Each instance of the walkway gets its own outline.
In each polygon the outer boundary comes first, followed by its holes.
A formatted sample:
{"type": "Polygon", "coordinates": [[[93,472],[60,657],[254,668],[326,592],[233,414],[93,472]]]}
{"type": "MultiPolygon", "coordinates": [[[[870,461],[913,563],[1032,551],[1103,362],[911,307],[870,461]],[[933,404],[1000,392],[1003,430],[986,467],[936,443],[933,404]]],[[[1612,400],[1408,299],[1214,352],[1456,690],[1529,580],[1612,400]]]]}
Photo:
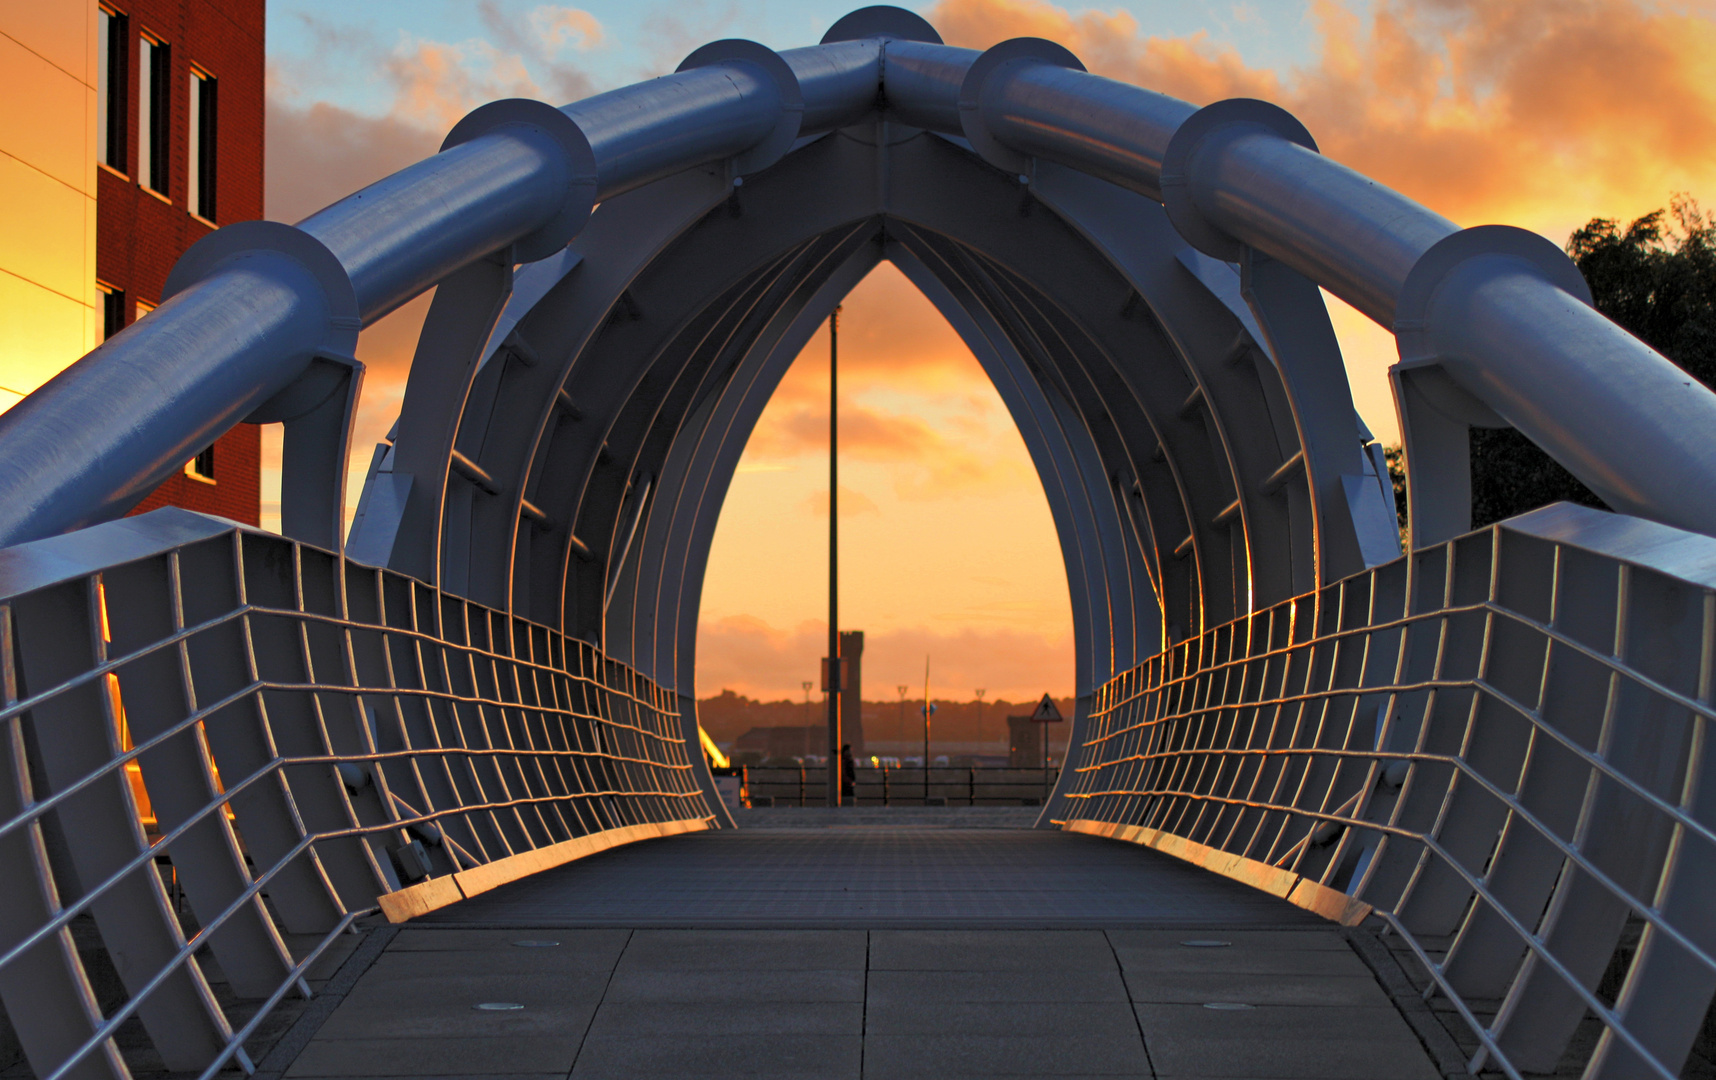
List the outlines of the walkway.
{"type": "Polygon", "coordinates": [[[1027,829],[755,828],[679,837],[624,848],[530,878],[378,934],[347,966],[351,989],[318,1027],[303,1023],[264,1067],[288,1077],[646,1077],[699,1075],[833,1078],[1091,1076],[1434,1080],[1441,1075],[1371,971],[1338,928],[1274,899],[1148,851],[1109,841],[1027,829]]]}

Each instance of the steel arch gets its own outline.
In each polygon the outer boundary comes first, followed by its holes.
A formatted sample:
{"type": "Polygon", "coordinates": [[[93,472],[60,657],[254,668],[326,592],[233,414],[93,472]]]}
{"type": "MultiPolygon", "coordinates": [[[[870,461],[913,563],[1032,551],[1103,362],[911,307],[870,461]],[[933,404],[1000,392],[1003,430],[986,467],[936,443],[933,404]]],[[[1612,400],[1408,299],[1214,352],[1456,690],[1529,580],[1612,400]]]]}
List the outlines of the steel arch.
{"type": "Polygon", "coordinates": [[[214,1074],[336,934],[376,906],[397,920],[620,842],[731,823],[695,750],[695,630],[704,566],[721,502],[748,434],[786,367],[827,312],[881,259],[896,263],[957,329],[997,386],[1042,477],[1068,571],[1078,657],[1074,760],[1043,821],[1155,846],[1348,923],[1375,914],[1398,931],[1504,1073],[1552,1067],[1587,1009],[1604,1027],[1588,1076],[1673,1076],[1716,989],[1716,828],[1707,794],[1716,645],[1716,503],[1686,494],[1716,489],[1716,397],[1590,310],[1578,272],[1544,239],[1496,226],[1465,230],[1323,158],[1295,119],[1260,101],[1193,106],[1087,74],[1059,45],[1020,39],[980,54],[946,47],[917,15],[872,7],[843,18],[819,46],[777,54],[748,41],[712,42],[670,76],[564,107],[497,101],[460,122],[440,153],[299,223],[231,225],[186,254],[163,305],[0,418],[0,996],[40,1076],[125,1076],[112,1033],[135,1014],[169,1066],[214,1074]],[[281,537],[175,511],[113,521],[193,450],[244,418],[286,425],[281,537]],[[436,285],[397,428],[376,452],[351,536],[340,536],[344,465],[363,368],[350,356],[358,328],[436,285]],[[1400,554],[1381,454],[1354,414],[1319,285],[1395,331],[1403,360],[1392,371],[1408,457],[1413,550],[1400,554]],[[1470,533],[1467,431],[1515,424],[1623,513],[1555,507],[1470,533]],[[84,913],[126,958],[126,1003],[96,1001],[70,927],[84,913]],[[1630,917],[1641,938],[1614,1003],[1593,989],[1630,917]],[[163,852],[182,879],[200,927],[188,932],[167,904],[154,859],[163,852]],[[196,955],[206,944],[228,979],[217,989],[196,955]],[[88,424],[125,407],[133,423],[88,424]],[[141,827],[149,794],[158,844],[141,827]]]}

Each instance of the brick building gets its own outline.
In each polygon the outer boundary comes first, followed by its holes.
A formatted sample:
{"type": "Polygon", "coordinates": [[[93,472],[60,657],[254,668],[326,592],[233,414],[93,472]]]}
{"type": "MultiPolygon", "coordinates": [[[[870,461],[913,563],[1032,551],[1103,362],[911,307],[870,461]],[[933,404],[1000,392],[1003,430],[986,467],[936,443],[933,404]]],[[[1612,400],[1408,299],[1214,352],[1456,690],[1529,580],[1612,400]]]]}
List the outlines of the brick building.
{"type": "MultiPolygon", "coordinates": [[[[217,226],[262,217],[265,0],[126,0],[98,5],[95,21],[98,84],[96,275],[104,339],[159,304],[167,276],[182,252],[217,226]]],[[[252,524],[260,523],[260,428],[240,424],[143,500],[133,514],[172,504],[252,524]]]]}

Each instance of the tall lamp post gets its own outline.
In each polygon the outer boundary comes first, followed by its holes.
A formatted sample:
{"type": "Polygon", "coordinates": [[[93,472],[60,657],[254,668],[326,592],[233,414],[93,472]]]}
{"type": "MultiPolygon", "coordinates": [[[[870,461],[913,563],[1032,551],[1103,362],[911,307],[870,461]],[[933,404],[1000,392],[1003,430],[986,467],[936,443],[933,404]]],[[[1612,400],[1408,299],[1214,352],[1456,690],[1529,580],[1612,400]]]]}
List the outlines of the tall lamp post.
{"type": "Polygon", "coordinates": [[[844,680],[840,656],[838,621],[838,555],[837,362],[838,324],[841,307],[837,305],[830,317],[830,398],[828,610],[828,652],[824,682],[828,688],[827,699],[828,752],[827,767],[827,806],[841,806],[843,761],[841,751],[840,707],[844,680]]]}
{"type": "Polygon", "coordinates": [[[977,704],[977,726],[978,736],[981,741],[982,735],[982,716],[983,700],[987,690],[983,688],[979,688],[974,691],[977,704]]]}

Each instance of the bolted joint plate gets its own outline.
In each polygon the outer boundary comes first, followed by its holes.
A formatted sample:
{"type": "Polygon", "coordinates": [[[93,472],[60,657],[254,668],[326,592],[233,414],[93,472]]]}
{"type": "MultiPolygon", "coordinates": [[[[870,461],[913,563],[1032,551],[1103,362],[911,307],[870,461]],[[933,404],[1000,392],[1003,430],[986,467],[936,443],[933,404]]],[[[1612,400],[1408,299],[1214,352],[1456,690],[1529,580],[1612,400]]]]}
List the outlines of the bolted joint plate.
{"type": "Polygon", "coordinates": [[[1164,156],[1160,180],[1163,203],[1170,221],[1189,244],[1206,254],[1230,262],[1239,260],[1245,245],[1209,222],[1196,202],[1190,174],[1192,162],[1207,137],[1220,130],[1241,127],[1270,132],[1287,141],[1318,153],[1318,147],[1307,129],[1291,113],[1271,103],[1255,99],[1239,98],[1218,101],[1197,111],[1180,124],[1172,136],[1164,156]]]}
{"type": "Polygon", "coordinates": [[[797,139],[802,123],[804,107],[802,91],[795,73],[778,53],[756,42],[743,39],[723,39],[701,46],[686,57],[676,69],[676,73],[719,64],[736,64],[748,66],[759,71],[776,86],[782,104],[781,113],[773,130],[760,142],[731,159],[735,174],[741,176],[756,173],[775,163],[788,153],[797,139]]]}
{"type": "Polygon", "coordinates": [[[567,173],[565,200],[552,219],[514,243],[514,259],[521,263],[538,261],[558,252],[584,228],[597,200],[598,172],[595,157],[587,137],[572,118],[554,106],[532,99],[512,98],[484,104],[462,118],[447,135],[440,149],[445,150],[507,129],[540,131],[556,142],[566,155],[567,173]]]}
{"type": "Polygon", "coordinates": [[[1438,291],[1460,266],[1476,258],[1492,257],[1531,268],[1550,283],[1589,306],[1593,302],[1589,287],[1576,265],[1556,244],[1539,234],[1513,226],[1488,225],[1469,228],[1447,236],[1435,243],[1416,261],[1407,276],[1397,300],[1393,327],[1403,365],[1437,362],[1442,358],[1435,342],[1434,307],[1438,291]]]}
{"type": "Polygon", "coordinates": [[[273,221],[248,221],[225,226],[197,241],[181,256],[168,277],[162,296],[163,302],[224,269],[246,263],[250,269],[269,259],[287,259],[307,272],[319,285],[328,315],[319,352],[337,356],[353,355],[362,321],[353,285],[342,263],[322,242],[296,227],[273,221]]]}
{"type": "Polygon", "coordinates": [[[993,78],[1005,76],[1023,67],[1044,64],[1080,71],[1087,70],[1079,58],[1061,45],[1044,39],[1025,37],[1003,41],[981,54],[970,66],[961,84],[958,103],[962,132],[973,148],[985,161],[1005,171],[1023,176],[1030,172],[1033,158],[1004,145],[991,134],[983,114],[983,100],[987,85],[993,78]]]}

